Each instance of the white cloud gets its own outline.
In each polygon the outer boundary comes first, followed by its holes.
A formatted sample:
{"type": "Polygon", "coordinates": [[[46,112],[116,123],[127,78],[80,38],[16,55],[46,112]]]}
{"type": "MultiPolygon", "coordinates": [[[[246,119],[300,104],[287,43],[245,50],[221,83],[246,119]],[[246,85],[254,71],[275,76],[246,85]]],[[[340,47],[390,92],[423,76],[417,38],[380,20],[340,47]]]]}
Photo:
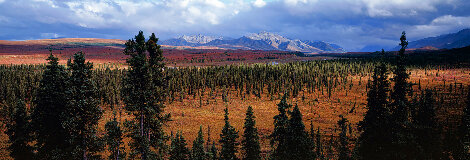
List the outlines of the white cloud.
{"type": "Polygon", "coordinates": [[[369,8],[368,11],[368,15],[372,17],[388,17],[393,16],[393,13],[385,9],[369,8]]]}
{"type": "Polygon", "coordinates": [[[447,33],[454,32],[457,30],[466,28],[470,28],[470,16],[465,17],[463,16],[444,15],[436,18],[432,20],[429,24],[417,25],[412,27],[408,33],[412,36],[422,38],[433,36],[436,36],[447,33]]]}
{"type": "Polygon", "coordinates": [[[218,8],[225,8],[225,4],[222,2],[218,0],[205,0],[205,3],[210,6],[218,8]]]}
{"type": "Polygon", "coordinates": [[[284,0],[282,1],[285,5],[292,13],[301,14],[305,14],[307,15],[313,13],[327,14],[331,14],[338,11],[343,12],[349,12],[353,14],[358,14],[365,15],[371,17],[381,17],[404,16],[416,15],[420,12],[436,12],[437,10],[436,6],[443,5],[455,5],[457,0],[284,0]]]}
{"type": "Polygon", "coordinates": [[[257,0],[253,2],[253,5],[256,7],[264,7],[266,4],[266,2],[262,0],[257,0]]]}
{"type": "Polygon", "coordinates": [[[0,4],[4,2],[6,0],[0,0],[0,4]]]}
{"type": "Polygon", "coordinates": [[[432,20],[431,24],[434,25],[460,25],[469,26],[470,28],[470,17],[462,17],[449,15],[446,15],[438,17],[436,19],[432,20]]]}
{"type": "Polygon", "coordinates": [[[315,0],[310,0],[312,1],[306,0],[284,0],[284,3],[290,6],[295,6],[299,4],[300,3],[307,4],[305,3],[314,2],[318,2],[315,0]]]}
{"type": "Polygon", "coordinates": [[[118,6],[110,2],[102,1],[88,1],[80,2],[74,1],[76,2],[68,2],[64,3],[71,9],[71,11],[75,14],[73,15],[75,23],[83,27],[96,28],[107,27],[118,24],[121,22],[120,16],[123,16],[123,12],[119,10],[118,6]]]}
{"type": "Polygon", "coordinates": [[[245,10],[250,9],[250,5],[242,0],[223,1],[219,0],[176,0],[154,1],[135,1],[121,0],[117,1],[101,0],[89,0],[79,1],[73,0],[65,1],[33,0],[31,7],[35,7],[38,11],[30,14],[43,15],[45,13],[39,13],[39,9],[44,10],[60,10],[65,14],[49,15],[42,17],[38,17],[45,23],[57,22],[73,24],[88,28],[115,28],[117,27],[131,30],[140,29],[148,31],[177,31],[185,28],[200,29],[206,29],[213,25],[217,25],[232,18],[232,17],[245,10]],[[44,7],[37,4],[44,4],[48,6],[44,7]],[[57,8],[58,5],[62,8],[57,8]]]}
{"type": "Polygon", "coordinates": [[[49,39],[50,38],[56,38],[60,37],[60,35],[56,33],[41,33],[41,38],[49,39]]]}

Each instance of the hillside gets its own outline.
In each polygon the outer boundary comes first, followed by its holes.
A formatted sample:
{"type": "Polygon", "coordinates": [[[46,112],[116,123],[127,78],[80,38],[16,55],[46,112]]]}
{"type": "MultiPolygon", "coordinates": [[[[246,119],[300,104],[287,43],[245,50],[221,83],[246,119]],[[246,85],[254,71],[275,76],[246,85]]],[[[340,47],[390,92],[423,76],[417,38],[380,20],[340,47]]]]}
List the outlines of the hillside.
{"type": "MultiPolygon", "coordinates": [[[[470,29],[465,29],[455,33],[454,33],[442,35],[435,37],[430,37],[414,41],[409,42],[408,48],[410,49],[427,48],[448,49],[455,48],[461,48],[470,45],[470,29]]],[[[393,50],[399,50],[398,46],[392,49],[393,50]]]]}

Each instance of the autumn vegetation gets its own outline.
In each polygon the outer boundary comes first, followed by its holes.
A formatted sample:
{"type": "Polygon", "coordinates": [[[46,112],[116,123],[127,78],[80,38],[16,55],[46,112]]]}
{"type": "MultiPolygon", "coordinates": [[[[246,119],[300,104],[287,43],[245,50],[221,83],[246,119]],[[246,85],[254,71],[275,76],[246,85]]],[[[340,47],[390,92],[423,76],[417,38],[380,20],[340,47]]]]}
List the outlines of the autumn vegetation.
{"type": "MultiPolygon", "coordinates": [[[[243,159],[249,160],[268,159],[282,160],[289,159],[338,159],[342,160],[361,159],[470,159],[470,69],[465,62],[437,64],[413,63],[405,52],[408,43],[404,31],[401,37],[401,48],[395,56],[383,51],[371,57],[349,58],[336,58],[328,60],[297,61],[277,64],[265,63],[178,67],[165,64],[164,51],[158,43],[158,39],[153,33],[148,39],[140,32],[133,38],[126,42],[123,51],[126,56],[126,67],[101,65],[97,67],[86,61],[86,53],[77,52],[62,66],[51,50],[46,64],[0,65],[0,101],[2,129],[0,158],[9,159],[173,159],[222,160],[243,159]]],[[[292,56],[289,54],[282,54],[278,56],[292,56]]]]}

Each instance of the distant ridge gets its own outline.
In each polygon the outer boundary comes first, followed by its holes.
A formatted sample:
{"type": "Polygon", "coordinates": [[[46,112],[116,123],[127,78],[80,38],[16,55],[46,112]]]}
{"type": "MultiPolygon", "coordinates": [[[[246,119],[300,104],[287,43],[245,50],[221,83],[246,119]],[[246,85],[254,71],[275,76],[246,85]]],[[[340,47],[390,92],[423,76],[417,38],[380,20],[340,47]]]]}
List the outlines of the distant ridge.
{"type": "Polygon", "coordinates": [[[263,31],[263,32],[253,34],[245,36],[235,39],[229,39],[221,37],[213,37],[200,35],[188,36],[183,36],[176,38],[165,40],[161,42],[162,45],[179,46],[188,46],[195,47],[206,46],[229,49],[237,49],[260,50],[272,50],[291,51],[295,51],[307,53],[342,53],[346,52],[343,48],[337,45],[321,41],[302,40],[294,39],[290,39],[277,34],[272,33],[263,31]]]}
{"type": "MultiPolygon", "coordinates": [[[[444,49],[461,48],[466,46],[470,46],[470,29],[464,29],[456,33],[454,33],[442,35],[435,37],[431,37],[409,42],[408,48],[411,49],[422,49],[431,48],[444,49]]],[[[398,50],[399,48],[398,46],[392,49],[393,50],[398,50]]]]}

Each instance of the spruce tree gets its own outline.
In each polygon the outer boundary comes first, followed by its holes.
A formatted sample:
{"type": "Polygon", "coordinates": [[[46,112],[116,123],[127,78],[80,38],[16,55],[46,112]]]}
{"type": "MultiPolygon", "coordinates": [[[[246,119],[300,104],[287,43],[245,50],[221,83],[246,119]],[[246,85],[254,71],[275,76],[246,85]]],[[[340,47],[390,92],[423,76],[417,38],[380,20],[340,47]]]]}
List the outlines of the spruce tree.
{"type": "Polygon", "coordinates": [[[214,140],[210,149],[210,160],[218,160],[218,156],[217,152],[218,153],[217,149],[215,145],[215,141],[214,140]]]}
{"type": "Polygon", "coordinates": [[[189,158],[190,152],[188,148],[185,146],[187,145],[186,141],[182,135],[182,133],[178,131],[176,134],[176,136],[172,139],[171,144],[170,155],[169,159],[172,160],[188,160],[189,158]]]}
{"type": "Polygon", "coordinates": [[[126,60],[129,68],[123,81],[123,87],[121,92],[126,109],[134,118],[126,122],[125,125],[128,130],[127,136],[132,139],[130,144],[131,150],[130,158],[149,159],[162,159],[166,149],[165,143],[168,138],[163,131],[163,126],[170,118],[170,114],[164,114],[164,107],[163,102],[166,91],[166,79],[164,73],[164,66],[162,52],[159,45],[156,44],[158,40],[153,33],[146,43],[142,30],[134,39],[128,40],[125,45],[124,53],[130,57],[126,60]]]}
{"type": "Polygon", "coordinates": [[[103,149],[101,141],[96,132],[99,119],[102,117],[103,112],[99,105],[100,102],[97,96],[97,92],[96,85],[92,78],[92,74],[93,64],[89,62],[85,62],[85,56],[81,51],[73,55],[73,61],[69,59],[68,64],[68,68],[71,73],[68,90],[69,98],[67,108],[65,109],[63,126],[67,130],[69,137],[68,141],[72,150],[71,152],[73,159],[95,159],[99,158],[98,152],[103,149]]]}
{"type": "Polygon", "coordinates": [[[313,153],[310,149],[310,140],[306,131],[305,132],[305,127],[302,121],[302,115],[297,105],[295,105],[295,106],[291,112],[289,112],[290,116],[288,123],[287,132],[288,130],[287,147],[287,153],[289,153],[290,158],[293,159],[308,159],[313,157],[313,153]]]}
{"type": "Polygon", "coordinates": [[[405,57],[404,53],[409,41],[406,41],[406,34],[404,31],[400,39],[401,41],[400,45],[401,47],[398,57],[397,57],[395,70],[393,72],[394,76],[392,80],[394,83],[393,89],[391,93],[391,104],[393,111],[393,116],[394,120],[398,123],[404,123],[410,121],[410,103],[408,100],[407,94],[411,91],[410,85],[408,81],[409,75],[406,70],[405,57]]]}
{"type": "Polygon", "coordinates": [[[348,121],[344,116],[340,115],[340,119],[341,118],[337,123],[340,129],[339,139],[340,143],[339,150],[339,160],[351,160],[350,152],[349,147],[349,140],[347,136],[347,125],[348,121]]]}
{"type": "Polygon", "coordinates": [[[382,62],[374,68],[374,72],[372,76],[372,81],[369,82],[368,87],[367,100],[367,104],[366,108],[368,109],[365,116],[363,120],[359,122],[359,131],[363,131],[362,132],[358,140],[359,140],[358,151],[359,156],[366,160],[371,160],[380,159],[389,153],[388,147],[390,146],[392,142],[389,128],[391,115],[390,108],[388,100],[388,96],[390,89],[390,83],[388,80],[388,72],[387,67],[384,62],[382,62]]]}
{"type": "Polygon", "coordinates": [[[410,103],[408,99],[408,95],[411,91],[411,86],[408,81],[409,75],[406,70],[405,58],[404,54],[408,44],[406,40],[406,34],[404,31],[400,39],[401,43],[400,44],[401,48],[398,55],[396,63],[396,67],[393,72],[394,76],[392,80],[394,83],[393,89],[391,93],[391,99],[392,117],[391,115],[392,123],[390,124],[392,143],[391,148],[388,150],[391,155],[389,158],[394,159],[416,159],[417,154],[419,153],[415,135],[413,133],[414,128],[412,122],[410,103]]]}
{"type": "Polygon", "coordinates": [[[242,159],[247,160],[259,160],[261,159],[260,154],[260,150],[259,137],[257,129],[255,126],[256,124],[255,118],[252,107],[250,106],[249,106],[246,112],[246,114],[244,126],[244,131],[242,143],[243,157],[242,159]]]}
{"type": "Polygon", "coordinates": [[[28,116],[25,103],[21,100],[18,100],[14,108],[13,113],[10,118],[10,122],[6,123],[6,129],[7,127],[6,133],[8,136],[10,145],[8,147],[9,152],[10,150],[10,155],[13,159],[18,160],[28,160],[33,159],[33,148],[27,143],[31,142],[32,138],[30,126],[29,116],[28,116]]]}
{"type": "Polygon", "coordinates": [[[224,118],[225,124],[220,135],[220,138],[219,142],[222,146],[220,154],[220,159],[223,160],[237,160],[236,154],[238,151],[237,149],[239,144],[238,143],[236,139],[240,136],[238,136],[238,131],[236,131],[234,127],[230,125],[228,115],[229,115],[228,111],[228,107],[223,110],[225,111],[224,118]]]}
{"type": "Polygon", "coordinates": [[[71,159],[69,154],[72,150],[67,140],[70,138],[69,135],[63,126],[63,122],[65,121],[64,113],[67,107],[69,94],[67,94],[69,77],[64,67],[58,64],[58,59],[51,54],[47,59],[49,61],[40,81],[39,87],[34,102],[35,106],[32,115],[32,124],[34,131],[34,138],[37,152],[36,157],[38,159],[71,159]]]}
{"type": "Polygon", "coordinates": [[[192,149],[191,158],[193,160],[204,160],[206,159],[206,155],[204,149],[204,139],[203,135],[202,126],[200,126],[200,131],[199,129],[198,135],[194,141],[193,140],[193,145],[192,149]]]}
{"type": "Polygon", "coordinates": [[[318,156],[316,152],[316,143],[315,141],[316,139],[314,126],[312,120],[310,123],[310,130],[309,134],[310,144],[310,149],[313,153],[313,157],[311,158],[316,159],[318,156]]]}
{"type": "Polygon", "coordinates": [[[415,127],[416,125],[415,133],[417,141],[422,151],[421,152],[419,159],[439,159],[443,158],[442,155],[441,145],[442,145],[440,140],[441,138],[439,131],[439,126],[437,120],[435,108],[435,101],[433,95],[433,91],[429,90],[426,90],[419,100],[417,113],[414,119],[415,127]]]}
{"type": "Polygon", "coordinates": [[[288,145],[288,124],[289,122],[286,110],[292,106],[288,104],[287,103],[286,98],[287,98],[285,93],[278,105],[277,103],[279,114],[273,117],[274,119],[274,130],[272,134],[270,135],[271,139],[271,145],[273,149],[272,158],[276,160],[279,160],[288,159],[290,156],[288,145]]]}
{"type": "Polygon", "coordinates": [[[121,160],[126,158],[126,154],[125,149],[123,145],[124,144],[123,139],[123,133],[119,125],[119,121],[118,123],[115,118],[111,121],[108,121],[105,125],[106,134],[104,138],[108,147],[108,151],[110,152],[108,159],[113,160],[121,160]]]}

